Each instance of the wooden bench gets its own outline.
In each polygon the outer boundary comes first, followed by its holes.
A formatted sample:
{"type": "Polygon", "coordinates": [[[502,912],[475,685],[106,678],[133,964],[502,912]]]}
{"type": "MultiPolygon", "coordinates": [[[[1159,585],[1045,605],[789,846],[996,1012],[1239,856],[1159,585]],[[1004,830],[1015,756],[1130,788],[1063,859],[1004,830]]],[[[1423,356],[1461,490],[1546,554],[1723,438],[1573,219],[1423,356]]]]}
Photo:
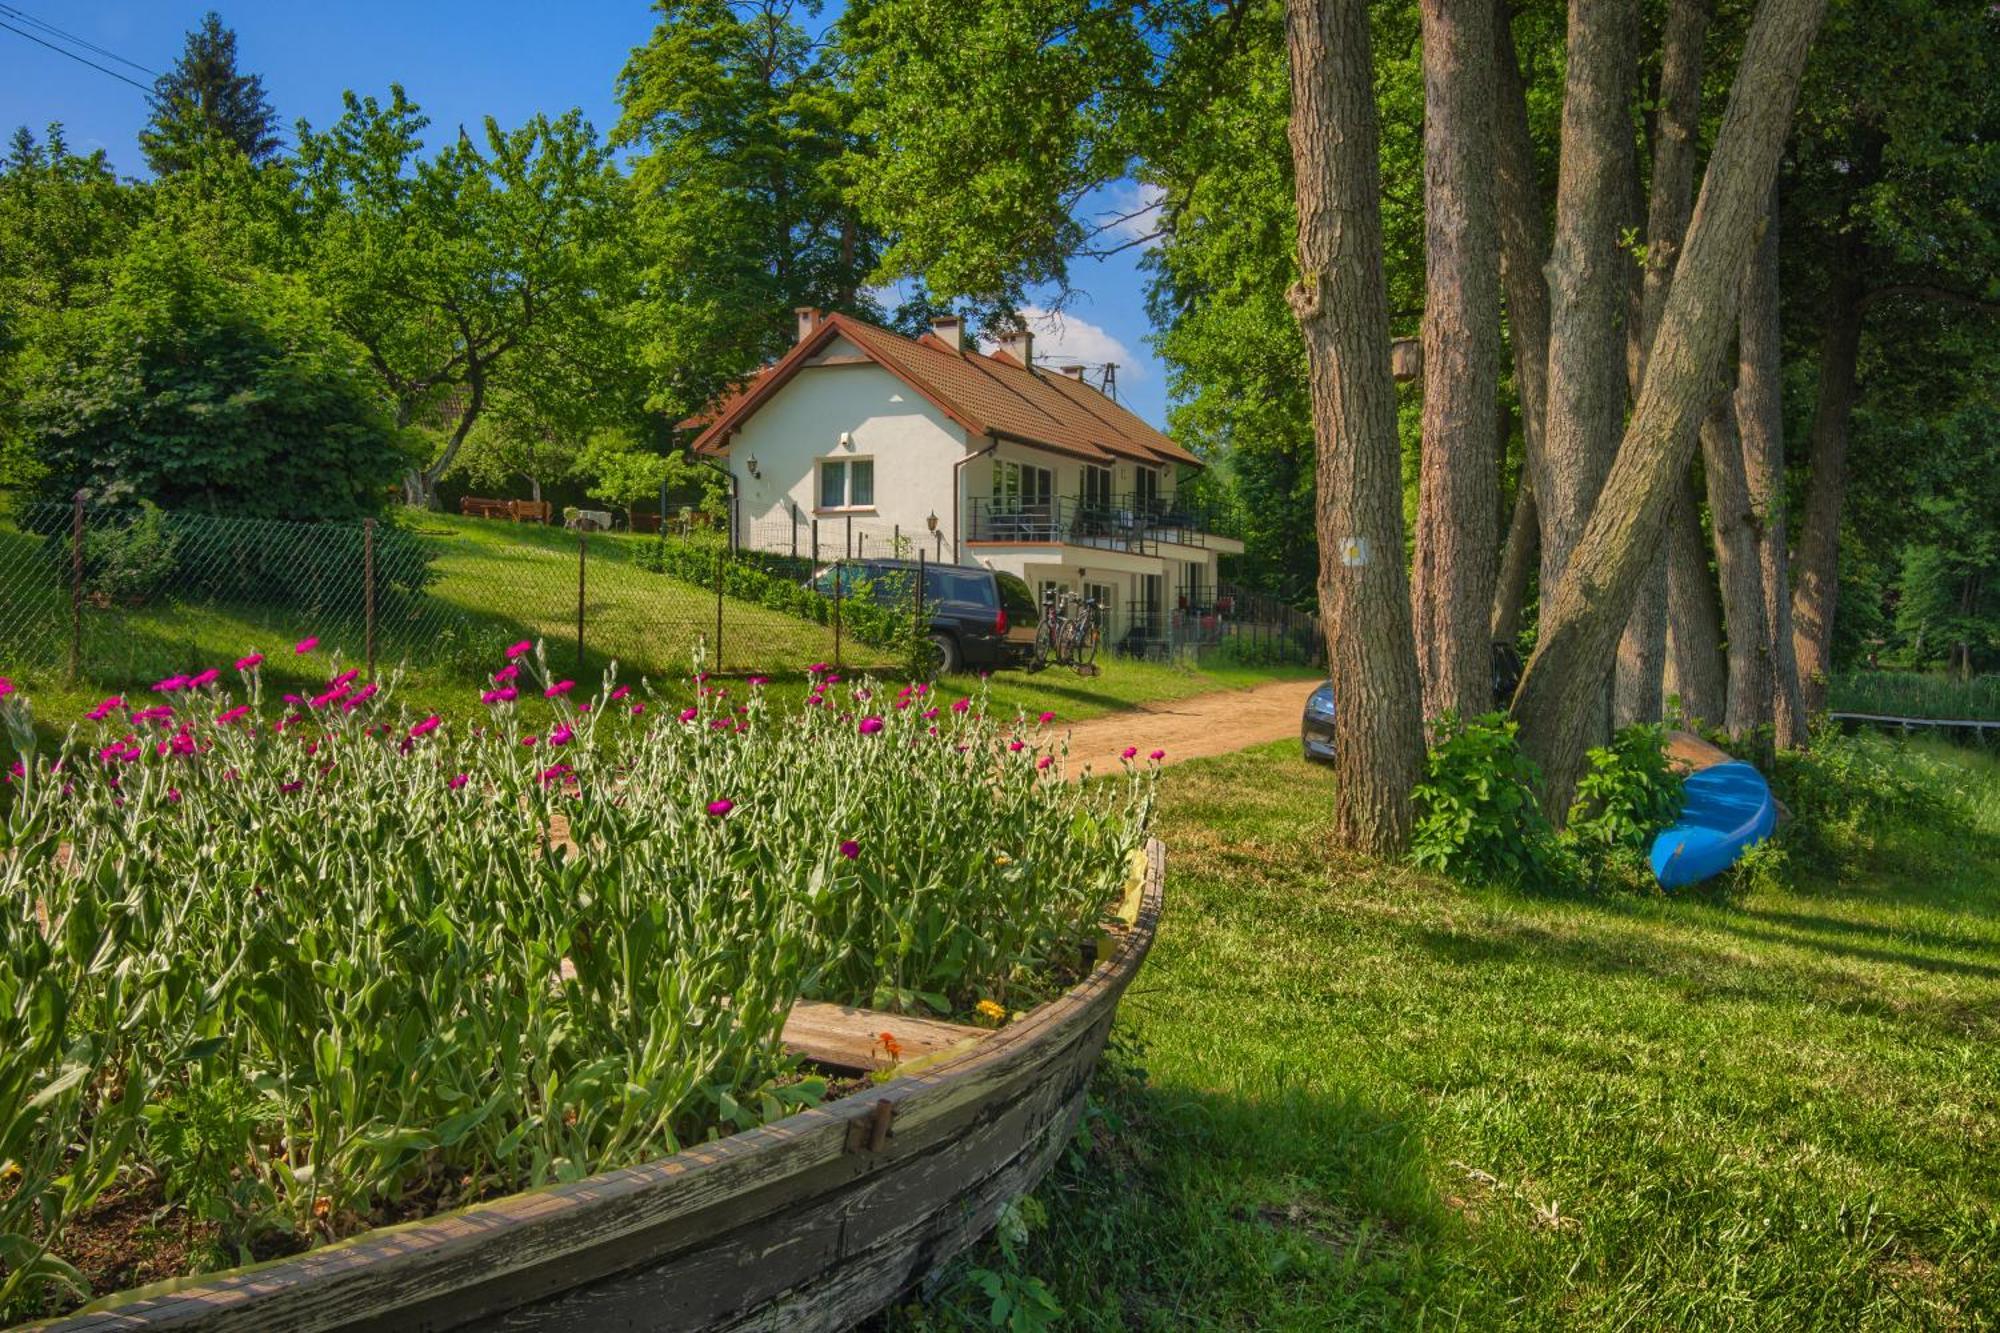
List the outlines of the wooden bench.
{"type": "Polygon", "coordinates": [[[551,522],[552,506],[549,501],[519,500],[505,500],[471,497],[463,497],[460,502],[460,511],[463,516],[497,520],[504,519],[514,522],[524,521],[546,523],[551,522]]]}

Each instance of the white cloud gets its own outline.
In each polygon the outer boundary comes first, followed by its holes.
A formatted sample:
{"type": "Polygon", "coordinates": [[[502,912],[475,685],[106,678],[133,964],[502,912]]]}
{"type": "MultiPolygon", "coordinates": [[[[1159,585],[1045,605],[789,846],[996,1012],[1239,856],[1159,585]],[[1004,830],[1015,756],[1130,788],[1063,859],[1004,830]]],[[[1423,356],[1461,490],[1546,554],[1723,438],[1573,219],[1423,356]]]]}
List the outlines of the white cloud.
{"type": "MultiPolygon", "coordinates": [[[[1024,305],[1018,311],[1034,335],[1034,357],[1038,365],[1053,367],[1081,363],[1095,367],[1108,362],[1118,364],[1121,379],[1128,383],[1145,379],[1145,369],[1141,359],[1105,328],[1075,316],[1033,305],[1024,305]]],[[[983,343],[988,351],[998,345],[990,340],[983,343]]]]}
{"type": "Polygon", "coordinates": [[[1144,249],[1157,248],[1160,239],[1157,233],[1163,221],[1161,213],[1166,197],[1164,188],[1151,183],[1122,180],[1104,189],[1100,195],[1102,206],[1092,214],[1092,220],[1106,231],[1105,239],[1114,243],[1141,242],[1144,249]]]}

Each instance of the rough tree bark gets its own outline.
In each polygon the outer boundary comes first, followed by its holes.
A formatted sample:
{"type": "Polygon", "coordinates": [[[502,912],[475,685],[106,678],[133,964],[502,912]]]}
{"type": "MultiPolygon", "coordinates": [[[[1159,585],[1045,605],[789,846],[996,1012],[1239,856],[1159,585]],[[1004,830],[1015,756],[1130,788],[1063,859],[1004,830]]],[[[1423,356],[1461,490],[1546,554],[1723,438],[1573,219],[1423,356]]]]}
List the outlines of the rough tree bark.
{"type": "Polygon", "coordinates": [[[1453,711],[1466,718],[1489,710],[1491,690],[1489,633],[1495,574],[1498,497],[1496,394],[1499,339],[1499,253],[1493,179],[1494,49],[1492,0],[1424,0],[1421,6],[1425,97],[1425,208],[1426,294],[1422,329],[1423,355],[1422,446],[1412,581],[1415,634],[1426,718],[1453,711]]]}
{"type": "Polygon", "coordinates": [[[1678,477],[1692,454],[1698,421],[1717,393],[1726,342],[1735,327],[1741,279],[1778,165],[1807,51],[1823,15],[1826,0],[1762,0],[1747,35],[1739,68],[1649,357],[1645,383],[1613,465],[1558,581],[1544,584],[1539,637],[1514,705],[1525,749],[1543,768],[1546,809],[1566,812],[1579,775],[1593,712],[1640,578],[1663,532],[1678,477]]]}
{"type": "Polygon", "coordinates": [[[1807,722],[1793,644],[1785,508],[1779,265],[1778,198],[1774,187],[1763,236],[1745,274],[1739,328],[1739,364],[1735,403],[1742,444],[1746,492],[1759,562],[1765,683],[1770,691],[1768,711],[1776,746],[1795,750],[1807,741],[1807,722]]]}
{"type": "Polygon", "coordinates": [[[1287,0],[1286,25],[1292,96],[1289,134],[1294,162],[1300,280],[1288,294],[1307,350],[1317,461],[1320,598],[1331,676],[1343,684],[1334,726],[1336,753],[1335,841],[1371,853],[1394,853],[1407,845],[1411,816],[1409,794],[1420,773],[1424,745],[1402,530],[1400,454],[1392,373],[1380,209],[1378,139],[1367,0],[1287,0]]]}
{"type": "Polygon", "coordinates": [[[1697,492],[1691,469],[1682,473],[1668,520],[1669,598],[1669,667],[1672,691],[1679,696],[1681,713],[1691,722],[1719,725],[1725,718],[1726,690],[1716,583],[1709,569],[1708,542],[1701,525],[1697,492]]]}
{"type": "MultiPolygon", "coordinates": [[[[1625,322],[1629,260],[1619,244],[1634,150],[1629,103],[1636,63],[1637,0],[1571,0],[1554,233],[1547,268],[1550,310],[1546,427],[1547,484],[1536,489],[1542,521],[1541,588],[1556,587],[1612,462],[1623,424],[1627,390],[1625,322]]],[[[1612,661],[1583,665],[1594,674],[1578,703],[1587,739],[1601,738],[1608,722],[1612,661]]]]}
{"type": "Polygon", "coordinates": [[[1858,353],[1863,317],[1863,284],[1859,256],[1848,256],[1853,262],[1837,266],[1820,339],[1818,392],[1809,441],[1809,479],[1802,510],[1792,609],[1795,660],[1805,705],[1812,713],[1824,710],[1830,669],[1832,628],[1837,598],[1838,541],[1845,486],[1849,421],[1856,395],[1858,353]]]}
{"type": "Polygon", "coordinates": [[[1727,640],[1727,698],[1723,724],[1731,736],[1742,739],[1770,721],[1770,688],[1757,523],[1745,477],[1743,443],[1740,437],[1737,398],[1724,394],[1701,425],[1701,445],[1727,640]]]}
{"type": "MultiPolygon", "coordinates": [[[[1663,33],[1661,64],[1652,129],[1652,171],[1645,218],[1646,255],[1641,270],[1633,398],[1635,402],[1692,205],[1704,47],[1713,0],[1670,0],[1663,33]]],[[[1614,687],[1614,722],[1657,721],[1661,714],[1671,604],[1671,543],[1665,543],[1648,572],[1619,644],[1614,687]]]]}
{"type": "Polygon", "coordinates": [[[1545,196],[1537,175],[1527,113],[1525,84],[1521,76],[1509,16],[1509,0],[1494,0],[1495,87],[1494,160],[1503,285],[1517,394],[1521,410],[1528,494],[1544,485],[1549,322],[1549,293],[1544,268],[1550,253],[1545,224],[1545,196]]]}

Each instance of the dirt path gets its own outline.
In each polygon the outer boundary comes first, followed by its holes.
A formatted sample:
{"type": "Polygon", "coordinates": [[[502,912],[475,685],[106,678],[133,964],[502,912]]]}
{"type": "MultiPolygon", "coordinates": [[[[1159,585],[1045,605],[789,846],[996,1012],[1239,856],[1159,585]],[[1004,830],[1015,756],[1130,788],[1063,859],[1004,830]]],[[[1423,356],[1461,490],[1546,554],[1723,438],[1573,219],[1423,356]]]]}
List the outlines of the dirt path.
{"type": "Polygon", "coordinates": [[[1140,705],[1132,709],[1076,723],[1068,729],[1069,751],[1066,768],[1074,776],[1087,764],[1094,773],[1116,772],[1123,748],[1137,746],[1142,759],[1156,749],[1166,751],[1166,763],[1235,751],[1251,746],[1298,735],[1304,703],[1317,684],[1312,680],[1291,680],[1237,690],[1227,690],[1140,705]]]}

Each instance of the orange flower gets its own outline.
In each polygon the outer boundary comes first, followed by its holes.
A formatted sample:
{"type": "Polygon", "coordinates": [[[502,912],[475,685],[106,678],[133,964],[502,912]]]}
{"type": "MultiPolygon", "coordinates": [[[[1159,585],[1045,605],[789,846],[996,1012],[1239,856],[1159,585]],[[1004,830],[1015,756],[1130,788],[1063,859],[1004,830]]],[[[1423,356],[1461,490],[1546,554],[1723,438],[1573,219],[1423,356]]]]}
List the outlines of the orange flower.
{"type": "Polygon", "coordinates": [[[900,1059],[902,1052],[902,1047],[890,1032],[885,1031],[878,1034],[878,1042],[883,1049],[891,1059],[900,1059]]]}

